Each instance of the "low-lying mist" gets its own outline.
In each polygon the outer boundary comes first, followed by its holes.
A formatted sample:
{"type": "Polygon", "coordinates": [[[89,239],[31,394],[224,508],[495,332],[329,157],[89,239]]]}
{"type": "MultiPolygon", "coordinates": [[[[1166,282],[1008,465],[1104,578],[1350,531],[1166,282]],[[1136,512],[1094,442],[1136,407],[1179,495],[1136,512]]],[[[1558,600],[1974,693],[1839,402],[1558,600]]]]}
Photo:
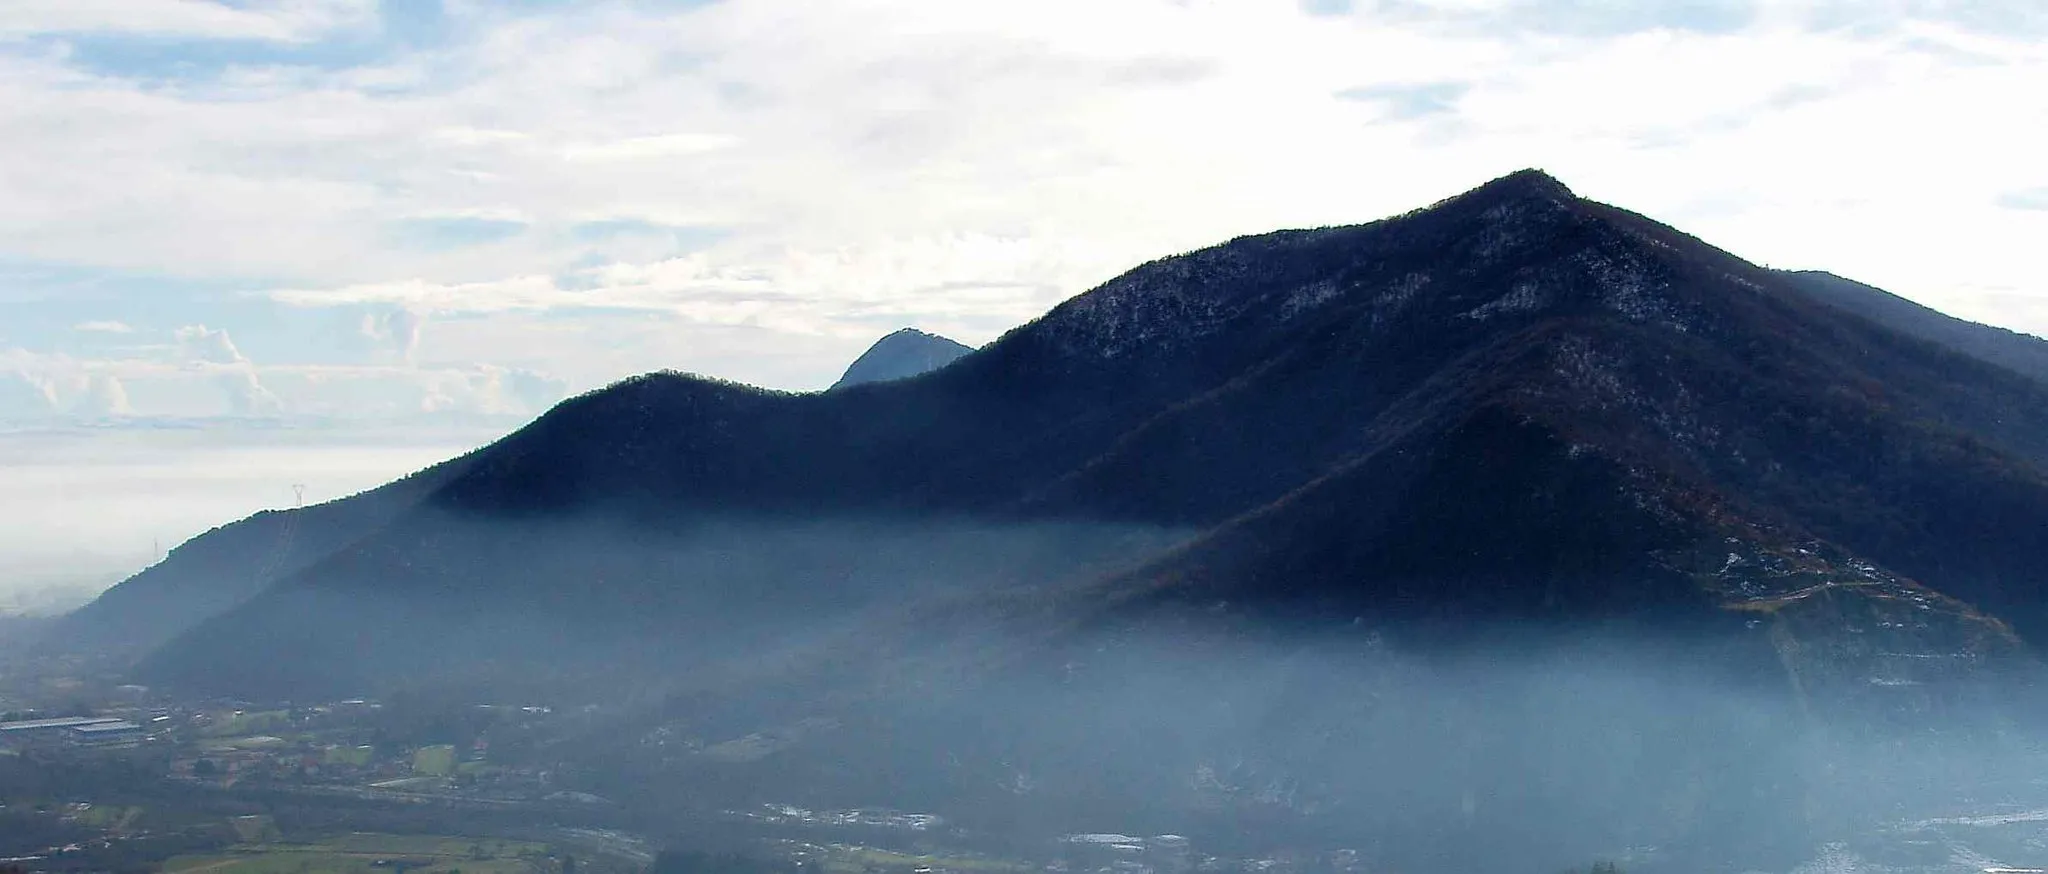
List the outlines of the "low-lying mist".
{"type": "Polygon", "coordinates": [[[796,804],[826,808],[890,808],[939,814],[1005,850],[1042,851],[1049,836],[1069,833],[1182,834],[1206,852],[1253,858],[1349,847],[1392,870],[1560,870],[1596,859],[1625,859],[1632,871],[1791,870],[1834,843],[1880,856],[1949,846],[1917,831],[1923,821],[2048,806],[2043,739],[2027,689],[1984,686],[1958,695],[1894,686],[1892,699],[1809,696],[1788,680],[1767,638],[1669,640],[1648,629],[1594,629],[1575,634],[1462,633],[1445,645],[1370,623],[1306,630],[1235,619],[1167,634],[1133,627],[1055,640],[952,638],[934,645],[961,658],[929,653],[884,662],[856,688],[807,688],[808,698],[762,705],[760,695],[696,696],[651,722],[611,734],[613,778],[604,791],[667,803],[796,804]]]}
{"type": "Polygon", "coordinates": [[[475,520],[428,507],[274,587],[249,603],[206,623],[144,664],[144,675],[178,685],[300,698],[381,692],[430,684],[556,694],[569,690],[596,700],[718,685],[730,674],[751,676],[783,655],[861,641],[867,630],[884,628],[913,606],[1068,584],[1128,569],[1186,538],[1180,532],[1141,526],[729,518],[654,527],[609,519],[475,520]],[[241,658],[221,649],[253,640],[266,659],[241,658]]]}
{"type": "Polygon", "coordinates": [[[1775,870],[1807,857],[1821,842],[1857,838],[1879,826],[2042,795],[2014,768],[2042,763],[2040,738],[2021,713],[1976,705],[1922,714],[1915,724],[1886,723],[1878,713],[1818,710],[1739,646],[1673,645],[1650,638],[1515,640],[1493,648],[1395,648],[1363,638],[1244,643],[1190,649],[1183,640],[1153,640],[1082,655],[1055,681],[991,686],[948,709],[966,715],[953,737],[1000,737],[992,756],[1026,786],[1064,812],[1088,811],[1092,823],[1064,822],[1070,829],[1185,832],[1251,854],[1300,844],[1355,847],[1414,871],[1474,865],[1543,870],[1589,859],[1622,857],[1684,869],[1737,864],[1775,870]]]}
{"type": "MultiPolygon", "coordinates": [[[[427,510],[202,627],[145,665],[145,674],[170,682],[262,691],[298,700],[404,691],[452,702],[593,705],[596,716],[546,748],[577,787],[620,801],[647,834],[697,840],[704,818],[784,803],[824,809],[883,808],[938,814],[974,844],[1042,856],[1062,833],[1185,834],[1200,851],[1252,858],[1346,847],[1391,870],[1554,870],[1610,858],[1642,871],[1790,871],[1833,843],[1881,853],[1950,853],[1956,843],[1912,824],[2048,806],[2041,713],[2031,668],[1961,672],[1951,685],[1834,673],[1798,677],[1770,617],[1674,630],[1649,623],[1404,625],[1373,616],[1263,615],[1255,606],[1089,615],[1091,584],[1144,565],[1187,541],[1184,531],[1095,525],[856,520],[725,519],[659,527],[606,520],[478,521],[427,510]],[[219,640],[255,641],[254,651],[218,652],[219,640]]],[[[2025,865],[2025,842],[1983,857],[2025,865]]]]}
{"type": "Polygon", "coordinates": [[[1004,763],[975,777],[1002,781],[1021,800],[1037,795],[1065,830],[1189,834],[1252,855],[1304,844],[1357,847],[1413,871],[1472,865],[1550,870],[1589,859],[1631,857],[1644,864],[1786,866],[1826,841],[1851,839],[1883,824],[1952,815],[1994,799],[2027,797],[2014,779],[2019,763],[2041,764],[2041,737],[2020,711],[1973,703],[1933,712],[1910,702],[1919,718],[1817,707],[1745,641],[1669,641],[1633,632],[1538,638],[1503,630],[1496,645],[1465,634],[1451,648],[1375,633],[1363,623],[1357,631],[1293,636],[1272,632],[1076,641],[1058,665],[1041,665],[963,694],[912,726],[935,726],[923,740],[952,759],[1004,763]]]}

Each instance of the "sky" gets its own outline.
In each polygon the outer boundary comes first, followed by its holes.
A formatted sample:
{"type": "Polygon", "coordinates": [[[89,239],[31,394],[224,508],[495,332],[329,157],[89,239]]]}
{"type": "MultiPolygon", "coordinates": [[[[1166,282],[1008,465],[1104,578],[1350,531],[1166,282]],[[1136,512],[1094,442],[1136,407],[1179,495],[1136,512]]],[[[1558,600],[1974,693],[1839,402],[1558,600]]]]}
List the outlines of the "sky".
{"type": "MultiPolygon", "coordinates": [[[[2048,160],[2048,4],[2024,0],[829,0],[0,0],[0,424],[0,451],[69,435],[93,451],[54,455],[50,475],[177,458],[205,434],[230,447],[290,428],[294,441],[234,472],[268,478],[267,503],[204,502],[181,523],[121,529],[122,541],[176,539],[281,499],[282,486],[336,467],[332,489],[357,488],[424,462],[364,446],[452,452],[500,433],[562,397],[662,367],[790,389],[823,388],[875,337],[911,325],[977,345],[1142,261],[1265,229],[1363,222],[1417,207],[1522,167],[1543,167],[1582,194],[1635,209],[1769,266],[1828,269],[1968,318],[2048,334],[2048,160]]],[[[35,510],[18,492],[0,491],[0,524],[35,510]]],[[[0,534],[0,588],[15,547],[0,534]]]]}

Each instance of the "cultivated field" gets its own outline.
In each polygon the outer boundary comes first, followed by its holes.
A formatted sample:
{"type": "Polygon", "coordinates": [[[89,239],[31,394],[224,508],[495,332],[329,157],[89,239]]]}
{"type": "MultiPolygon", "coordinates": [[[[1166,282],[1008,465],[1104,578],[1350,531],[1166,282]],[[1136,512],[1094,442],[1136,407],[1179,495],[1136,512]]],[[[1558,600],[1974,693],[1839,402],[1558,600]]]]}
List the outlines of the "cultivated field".
{"type": "Polygon", "coordinates": [[[352,833],[310,843],[262,842],[239,845],[219,854],[177,857],[165,864],[166,874],[397,874],[403,872],[430,874],[549,874],[561,870],[559,861],[548,857],[545,845],[487,838],[352,833]]]}

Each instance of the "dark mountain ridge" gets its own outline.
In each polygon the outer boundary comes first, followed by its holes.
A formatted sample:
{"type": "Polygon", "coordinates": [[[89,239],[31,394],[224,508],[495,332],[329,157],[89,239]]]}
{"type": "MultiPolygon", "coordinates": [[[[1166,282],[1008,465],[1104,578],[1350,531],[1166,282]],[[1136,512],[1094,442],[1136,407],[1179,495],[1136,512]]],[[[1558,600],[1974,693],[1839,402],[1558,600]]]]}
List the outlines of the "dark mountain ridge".
{"type": "MultiPolygon", "coordinates": [[[[450,525],[607,518],[660,543],[721,517],[962,519],[992,526],[1050,520],[1198,530],[1269,517],[1274,533],[1230,549],[1222,584],[1243,604],[1306,593],[1356,606],[1406,604],[1444,615],[1488,607],[1530,614],[1671,613],[1740,598],[1737,585],[1701,581],[1670,558],[1734,536],[1762,555],[1823,543],[1847,557],[1839,575],[1866,564],[1955,597],[1947,616],[1975,628],[2002,620],[2027,638],[2048,631],[2038,576],[2040,519],[2048,518],[2048,386],[1834,309],[1772,273],[1635,214],[1579,199],[1550,177],[1525,170],[1409,215],[1361,226],[1263,234],[1141,266],[945,368],[918,378],[795,396],[673,374],[645,376],[568,402],[463,464],[393,523],[176,643],[153,661],[157,677],[234,684],[234,668],[192,654],[234,645],[238,628],[320,638],[311,614],[282,609],[289,592],[336,591],[353,600],[446,588],[418,570],[450,525]],[[1521,514],[1470,497],[1493,481],[1527,492],[1521,514]]],[[[551,548],[543,537],[501,543],[485,528],[463,547],[490,551],[492,569],[552,566],[521,551],[551,548]]],[[[520,599],[576,578],[489,570],[514,615],[520,599]]],[[[650,571],[635,584],[649,591],[707,584],[650,571]]],[[[1175,579],[1170,556],[1147,579],[1175,579]]]]}

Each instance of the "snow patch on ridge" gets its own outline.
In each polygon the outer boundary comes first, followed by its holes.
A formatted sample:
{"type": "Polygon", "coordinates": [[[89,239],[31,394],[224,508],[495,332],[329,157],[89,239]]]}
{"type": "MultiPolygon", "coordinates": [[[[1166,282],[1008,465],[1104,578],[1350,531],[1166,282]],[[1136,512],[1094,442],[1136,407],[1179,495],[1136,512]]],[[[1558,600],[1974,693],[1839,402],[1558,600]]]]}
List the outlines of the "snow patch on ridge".
{"type": "Polygon", "coordinates": [[[1524,281],[1515,285],[1509,293],[1461,314],[1462,318],[1483,321],[1495,315],[1537,311],[1550,304],[1551,296],[1534,282],[1524,281]]]}

